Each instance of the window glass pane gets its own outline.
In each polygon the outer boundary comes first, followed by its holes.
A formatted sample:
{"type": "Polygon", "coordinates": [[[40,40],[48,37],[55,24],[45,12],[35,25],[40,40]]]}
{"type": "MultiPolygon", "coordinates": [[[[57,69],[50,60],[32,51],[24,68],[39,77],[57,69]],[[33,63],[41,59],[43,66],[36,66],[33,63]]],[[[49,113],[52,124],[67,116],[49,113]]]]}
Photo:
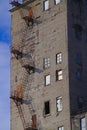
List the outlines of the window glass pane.
{"type": "Polygon", "coordinates": [[[81,72],[82,74],[81,70],[78,70],[76,73],[76,77],[79,81],[80,80],[82,79],[82,75],[81,72]]]}
{"type": "Polygon", "coordinates": [[[56,56],[56,63],[58,64],[62,62],[62,53],[58,53],[56,56]]]}
{"type": "Polygon", "coordinates": [[[62,80],[63,78],[63,76],[61,74],[58,78],[58,80],[62,80]]]}
{"type": "Polygon", "coordinates": [[[59,97],[57,99],[57,111],[62,111],[62,99],[63,98],[59,97]]]}
{"type": "Polygon", "coordinates": [[[55,1],[56,6],[59,2],[60,4],[60,0],[55,0],[55,1]]]}
{"type": "Polygon", "coordinates": [[[62,80],[63,78],[63,71],[61,70],[56,70],[56,82],[58,80],[62,80]]]}
{"type": "Polygon", "coordinates": [[[63,73],[61,69],[58,73],[58,75],[61,75],[63,73]]]}
{"type": "Polygon", "coordinates": [[[82,60],[81,53],[77,53],[76,56],[76,62],[78,65],[82,65],[82,60]]]}
{"type": "Polygon", "coordinates": [[[46,85],[49,85],[50,83],[50,75],[47,75],[46,78],[46,85]]]}
{"type": "Polygon", "coordinates": [[[44,10],[48,10],[49,8],[49,0],[45,0],[47,1],[44,1],[44,10]]]}
{"type": "Polygon", "coordinates": [[[86,122],[85,118],[82,118],[81,121],[81,130],[86,130],[86,122]]]}
{"type": "Polygon", "coordinates": [[[44,61],[44,67],[45,69],[50,67],[50,58],[45,58],[44,61]]]}
{"type": "Polygon", "coordinates": [[[64,127],[62,126],[63,127],[59,127],[58,130],[64,130],[64,127]]]}

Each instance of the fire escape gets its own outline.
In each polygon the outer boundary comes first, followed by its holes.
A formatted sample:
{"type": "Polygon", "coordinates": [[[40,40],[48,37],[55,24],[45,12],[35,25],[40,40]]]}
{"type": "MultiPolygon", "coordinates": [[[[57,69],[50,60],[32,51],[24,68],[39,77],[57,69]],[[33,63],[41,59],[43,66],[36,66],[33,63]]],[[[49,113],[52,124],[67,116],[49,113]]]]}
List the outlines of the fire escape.
{"type": "MultiPolygon", "coordinates": [[[[30,126],[25,125],[27,124],[26,122],[22,108],[23,102],[23,90],[21,85],[18,85],[16,89],[16,91],[14,91],[14,95],[10,95],[12,96],[10,98],[14,101],[16,105],[21,119],[23,126],[24,130],[34,130],[38,129],[36,127],[36,116],[34,112],[35,112],[35,111],[32,106],[32,102],[30,102],[30,105],[29,103],[31,109],[32,117],[32,122],[31,126],[29,125],[30,126]]],[[[29,75],[32,73],[34,73],[34,67],[35,69],[34,64],[34,60],[31,58],[30,62],[26,62],[26,60],[23,60],[27,58],[25,56],[24,58],[23,51],[24,45],[24,41],[22,38],[21,42],[22,40],[22,43],[20,45],[16,46],[15,45],[11,47],[11,52],[15,57],[16,59],[20,61],[22,67],[25,68],[29,75]]],[[[32,7],[29,7],[28,12],[28,16],[22,16],[22,20],[23,18],[24,20],[25,21],[27,26],[33,26],[33,11],[32,7]]],[[[21,8],[22,8],[21,5],[23,5],[16,0],[11,0],[10,3],[12,6],[16,8],[16,7],[21,8]]],[[[25,31],[24,35],[23,33],[23,38],[25,37],[27,31],[25,31]]],[[[20,12],[21,15],[24,13],[20,12]]]]}

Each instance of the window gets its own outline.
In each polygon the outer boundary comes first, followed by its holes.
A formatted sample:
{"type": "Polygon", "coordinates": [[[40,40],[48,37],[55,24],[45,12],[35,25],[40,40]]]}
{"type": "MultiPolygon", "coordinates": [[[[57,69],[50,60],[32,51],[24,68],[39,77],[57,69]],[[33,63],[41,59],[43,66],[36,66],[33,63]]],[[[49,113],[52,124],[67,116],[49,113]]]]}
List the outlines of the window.
{"type": "Polygon", "coordinates": [[[82,78],[82,70],[80,69],[78,69],[76,73],[76,78],[79,80],[83,79],[82,78]]]}
{"type": "Polygon", "coordinates": [[[57,128],[59,129],[57,130],[64,130],[64,127],[62,126],[57,128]]]}
{"type": "Polygon", "coordinates": [[[63,79],[63,71],[61,70],[56,70],[56,82],[58,80],[59,81],[63,79]]]}
{"type": "Polygon", "coordinates": [[[54,1],[56,5],[60,3],[60,0],[54,0],[54,1]]]}
{"type": "Polygon", "coordinates": [[[44,104],[45,110],[45,114],[44,112],[45,115],[50,114],[50,102],[48,101],[47,100],[44,104]]]}
{"type": "Polygon", "coordinates": [[[80,129],[82,130],[86,130],[86,121],[85,117],[84,117],[80,119],[80,129]]]}
{"type": "Polygon", "coordinates": [[[44,58],[44,67],[45,69],[50,67],[50,58],[44,58]]]}
{"type": "Polygon", "coordinates": [[[87,9],[87,0],[85,0],[85,6],[87,9]]]}
{"type": "Polygon", "coordinates": [[[78,40],[81,40],[82,38],[82,26],[81,26],[77,24],[74,25],[75,31],[75,35],[78,40]]]}
{"type": "Polygon", "coordinates": [[[58,53],[57,55],[56,53],[56,63],[58,64],[62,62],[62,53],[58,53]]]}
{"type": "Polygon", "coordinates": [[[81,65],[82,65],[82,60],[81,53],[77,53],[76,56],[76,64],[81,65]]]}
{"type": "Polygon", "coordinates": [[[44,9],[45,11],[49,9],[49,0],[45,0],[43,4],[44,5],[44,9]]]}
{"type": "Polygon", "coordinates": [[[19,81],[18,80],[17,76],[15,76],[15,82],[19,81]]]}
{"type": "Polygon", "coordinates": [[[58,97],[57,96],[56,101],[57,112],[62,111],[62,106],[63,108],[62,103],[62,97],[58,97]]]}
{"type": "Polygon", "coordinates": [[[45,84],[46,86],[50,84],[50,75],[46,75],[48,76],[45,76],[45,84]]]}

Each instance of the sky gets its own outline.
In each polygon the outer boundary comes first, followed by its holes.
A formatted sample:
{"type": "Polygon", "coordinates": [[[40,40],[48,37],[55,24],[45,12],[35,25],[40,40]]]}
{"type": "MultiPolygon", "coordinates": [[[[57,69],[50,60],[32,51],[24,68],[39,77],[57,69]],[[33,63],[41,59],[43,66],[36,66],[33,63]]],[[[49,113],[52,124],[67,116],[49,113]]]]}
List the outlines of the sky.
{"type": "Polygon", "coordinates": [[[9,23],[11,23],[10,18],[10,14],[9,10],[11,6],[9,4],[9,0],[0,0],[0,130],[10,130],[10,97],[9,99],[10,95],[10,28],[11,24],[9,23]]]}

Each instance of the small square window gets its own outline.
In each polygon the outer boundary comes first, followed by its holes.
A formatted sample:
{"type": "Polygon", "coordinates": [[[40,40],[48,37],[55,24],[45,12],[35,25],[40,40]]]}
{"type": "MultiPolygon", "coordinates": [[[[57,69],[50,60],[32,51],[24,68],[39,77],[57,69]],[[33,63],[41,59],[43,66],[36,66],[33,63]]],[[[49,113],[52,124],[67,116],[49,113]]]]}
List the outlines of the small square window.
{"type": "Polygon", "coordinates": [[[46,0],[43,2],[44,8],[45,11],[49,9],[49,0],[46,0]]]}
{"type": "Polygon", "coordinates": [[[62,62],[62,53],[58,53],[57,55],[56,53],[56,63],[58,64],[62,62]]]}
{"type": "Polygon", "coordinates": [[[44,104],[44,109],[45,107],[44,114],[46,115],[50,114],[50,102],[48,101],[47,100],[44,104]]]}
{"type": "Polygon", "coordinates": [[[60,0],[54,0],[54,1],[56,5],[60,3],[60,0]]]}
{"type": "Polygon", "coordinates": [[[59,129],[57,130],[64,130],[64,127],[62,126],[57,128],[59,129]]]}
{"type": "Polygon", "coordinates": [[[63,79],[63,71],[61,70],[56,70],[56,82],[58,80],[59,81],[63,79]]]}
{"type": "Polygon", "coordinates": [[[85,117],[84,117],[80,119],[80,129],[82,130],[86,130],[86,121],[85,117]]]}
{"type": "Polygon", "coordinates": [[[63,108],[62,103],[62,97],[58,97],[57,96],[56,101],[57,112],[62,111],[62,106],[63,108]]]}
{"type": "Polygon", "coordinates": [[[45,76],[45,84],[46,86],[50,84],[50,75],[46,75],[48,76],[45,76]]]}
{"type": "Polygon", "coordinates": [[[44,58],[44,67],[45,69],[50,67],[50,58],[44,58]]]}

